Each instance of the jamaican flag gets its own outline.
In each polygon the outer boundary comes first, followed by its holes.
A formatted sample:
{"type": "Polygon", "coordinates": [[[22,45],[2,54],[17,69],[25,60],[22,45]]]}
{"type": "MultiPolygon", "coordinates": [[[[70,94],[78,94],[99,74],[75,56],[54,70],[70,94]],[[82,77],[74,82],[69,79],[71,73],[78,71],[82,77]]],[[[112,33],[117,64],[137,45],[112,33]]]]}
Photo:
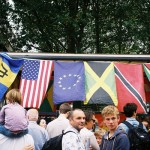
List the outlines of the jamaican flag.
{"type": "Polygon", "coordinates": [[[84,103],[85,104],[100,104],[113,105],[117,106],[118,104],[118,102],[116,94],[115,76],[114,71],[114,67],[113,63],[107,62],[84,62],[85,68],[85,81],[86,95],[86,99],[84,103]]]}

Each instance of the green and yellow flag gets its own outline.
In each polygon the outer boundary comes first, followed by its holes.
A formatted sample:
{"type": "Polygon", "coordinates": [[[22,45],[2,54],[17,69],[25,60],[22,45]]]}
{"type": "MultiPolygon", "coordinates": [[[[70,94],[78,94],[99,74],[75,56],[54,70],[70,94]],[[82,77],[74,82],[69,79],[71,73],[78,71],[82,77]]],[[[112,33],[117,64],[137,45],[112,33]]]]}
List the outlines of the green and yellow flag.
{"type": "Polygon", "coordinates": [[[105,62],[84,62],[85,68],[85,81],[86,95],[86,99],[84,103],[85,104],[100,104],[113,105],[117,106],[118,104],[117,96],[116,91],[115,76],[114,69],[114,65],[113,63],[105,62]]]}
{"type": "Polygon", "coordinates": [[[150,64],[146,63],[148,64],[143,64],[144,70],[145,73],[149,81],[150,81],[150,64]]]}
{"type": "Polygon", "coordinates": [[[43,102],[40,107],[40,111],[43,112],[54,112],[55,110],[54,104],[53,101],[53,77],[51,77],[51,78],[48,90],[47,91],[46,96],[43,102]]]}

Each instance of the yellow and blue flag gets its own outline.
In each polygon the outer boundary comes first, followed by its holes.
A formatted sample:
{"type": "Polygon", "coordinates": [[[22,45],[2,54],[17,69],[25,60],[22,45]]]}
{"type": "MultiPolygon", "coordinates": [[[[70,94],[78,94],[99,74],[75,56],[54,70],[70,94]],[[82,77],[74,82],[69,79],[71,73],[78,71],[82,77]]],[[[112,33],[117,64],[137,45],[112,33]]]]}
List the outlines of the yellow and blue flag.
{"type": "Polygon", "coordinates": [[[8,88],[9,88],[15,79],[19,71],[21,66],[22,66],[24,61],[22,60],[24,59],[13,59],[9,57],[6,53],[0,53],[0,101],[4,100],[3,99],[3,97],[8,88]]]}

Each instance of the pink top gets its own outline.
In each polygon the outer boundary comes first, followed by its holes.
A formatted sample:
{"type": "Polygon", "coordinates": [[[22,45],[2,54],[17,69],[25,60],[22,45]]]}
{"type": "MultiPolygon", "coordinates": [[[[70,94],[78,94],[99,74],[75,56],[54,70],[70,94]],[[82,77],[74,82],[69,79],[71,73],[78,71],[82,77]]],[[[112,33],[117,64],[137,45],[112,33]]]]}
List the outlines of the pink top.
{"type": "Polygon", "coordinates": [[[28,119],[27,121],[26,111],[22,106],[17,103],[11,103],[9,104],[8,104],[2,107],[4,108],[1,109],[0,116],[0,123],[3,124],[4,124],[5,128],[9,129],[11,131],[16,131],[23,130],[27,129],[28,125],[28,119]]]}

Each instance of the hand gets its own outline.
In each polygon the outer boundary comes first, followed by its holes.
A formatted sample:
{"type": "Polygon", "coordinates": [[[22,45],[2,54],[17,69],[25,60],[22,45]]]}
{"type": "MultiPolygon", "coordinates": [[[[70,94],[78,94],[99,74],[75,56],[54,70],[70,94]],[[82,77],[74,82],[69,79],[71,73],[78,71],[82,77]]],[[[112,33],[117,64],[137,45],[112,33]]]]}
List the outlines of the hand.
{"type": "Polygon", "coordinates": [[[34,150],[34,146],[32,145],[28,145],[26,146],[21,150],[34,150]]]}
{"type": "Polygon", "coordinates": [[[90,144],[89,150],[93,150],[90,144]]]}

